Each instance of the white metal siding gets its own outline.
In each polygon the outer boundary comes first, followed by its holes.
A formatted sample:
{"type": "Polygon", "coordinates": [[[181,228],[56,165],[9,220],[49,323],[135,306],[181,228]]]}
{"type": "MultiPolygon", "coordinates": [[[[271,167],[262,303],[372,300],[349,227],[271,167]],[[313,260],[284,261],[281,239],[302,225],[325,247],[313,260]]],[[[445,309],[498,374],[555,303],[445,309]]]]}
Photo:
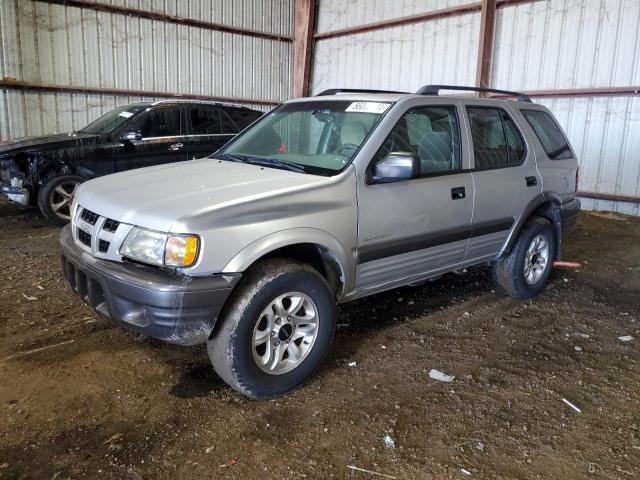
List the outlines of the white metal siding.
{"type": "MultiPolygon", "coordinates": [[[[0,8],[0,27],[2,38],[0,76],[25,81],[63,85],[98,87],[247,98],[261,100],[280,101],[290,97],[292,47],[291,43],[251,37],[124,15],[29,0],[2,0],[0,8]]],[[[0,90],[0,134],[3,139],[79,128],[116,105],[137,101],[142,98],[104,95],[60,94],[0,90]]],[[[114,4],[143,9],[284,35],[291,35],[292,2],[288,0],[198,1],[147,1],[119,1],[114,4]]]]}
{"type": "Polygon", "coordinates": [[[387,0],[319,0],[317,14],[317,32],[322,33],[401,17],[431,12],[437,10],[473,3],[473,0],[397,0],[393,1],[387,0]]]}
{"type": "MultiPolygon", "coordinates": [[[[550,0],[498,9],[491,80],[492,87],[513,90],[537,90],[627,86],[640,85],[640,0],[550,0]]],[[[547,99],[536,100],[552,110],[567,133],[577,154],[580,166],[580,189],[585,191],[638,196],[640,192],[640,100],[636,97],[599,97],[597,98],[547,99]]],[[[638,205],[582,199],[584,209],[605,209],[638,215],[640,210],[638,205]]]]}
{"type": "Polygon", "coordinates": [[[472,84],[475,78],[475,65],[479,34],[479,14],[474,13],[431,21],[324,40],[316,41],[311,87],[313,94],[331,87],[384,89],[414,91],[423,85],[431,83],[441,83],[472,84]]]}

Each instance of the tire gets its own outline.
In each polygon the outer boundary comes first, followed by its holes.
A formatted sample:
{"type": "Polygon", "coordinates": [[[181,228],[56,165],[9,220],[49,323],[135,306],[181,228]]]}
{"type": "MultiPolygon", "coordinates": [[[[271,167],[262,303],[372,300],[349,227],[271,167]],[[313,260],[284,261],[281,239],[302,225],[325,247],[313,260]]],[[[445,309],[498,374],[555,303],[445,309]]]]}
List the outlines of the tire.
{"type": "Polygon", "coordinates": [[[269,399],[283,395],[295,389],[312,376],[326,355],[334,333],[336,314],[336,303],[334,295],[325,279],[315,270],[306,264],[282,259],[274,259],[259,264],[248,271],[242,282],[232,296],[212,335],[207,343],[207,349],[214,368],[220,377],[235,390],[250,398],[257,399],[269,399]],[[282,358],[282,362],[276,362],[275,367],[269,361],[261,367],[260,363],[273,358],[282,358]],[[292,314],[285,317],[285,312],[274,307],[279,300],[279,305],[292,314]],[[281,349],[281,357],[269,353],[281,349]],[[311,324],[309,319],[315,320],[315,331],[311,324]],[[295,321],[299,316],[303,321],[295,321]]]}
{"type": "Polygon", "coordinates": [[[556,253],[556,238],[554,229],[548,220],[540,217],[533,217],[525,226],[520,233],[508,257],[494,262],[492,266],[492,274],[495,285],[501,293],[520,299],[532,298],[541,292],[551,272],[556,253]],[[543,239],[547,247],[545,252],[542,242],[539,242],[537,248],[534,244],[537,239],[543,239]],[[527,269],[527,275],[525,275],[525,259],[527,259],[527,265],[530,266],[535,263],[534,269],[527,269]],[[533,247],[532,253],[539,250],[537,254],[532,255],[528,254],[528,250],[533,247]],[[547,259],[542,262],[544,255],[547,259]]]}
{"type": "Polygon", "coordinates": [[[64,174],[48,179],[44,186],[40,188],[38,195],[38,205],[41,212],[47,220],[56,225],[63,226],[70,222],[71,206],[77,186],[85,181],[83,177],[71,174],[64,174]]]}

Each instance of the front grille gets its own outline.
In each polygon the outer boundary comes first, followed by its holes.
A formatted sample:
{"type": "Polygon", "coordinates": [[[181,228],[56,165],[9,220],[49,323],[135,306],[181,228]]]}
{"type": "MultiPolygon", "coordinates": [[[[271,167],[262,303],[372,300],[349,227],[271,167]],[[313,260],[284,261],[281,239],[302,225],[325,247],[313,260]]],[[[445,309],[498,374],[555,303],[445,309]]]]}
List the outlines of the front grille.
{"type": "Polygon", "coordinates": [[[107,219],[104,224],[103,229],[104,230],[112,233],[115,232],[120,224],[119,222],[111,219],[107,219]]]}
{"type": "Polygon", "coordinates": [[[91,247],[91,235],[79,228],[77,230],[77,237],[79,241],[83,244],[88,247],[91,247]]]}
{"type": "Polygon", "coordinates": [[[102,253],[107,253],[110,245],[110,242],[106,241],[107,240],[100,239],[99,244],[99,251],[102,253]]]}
{"type": "Polygon", "coordinates": [[[91,225],[95,225],[96,222],[99,217],[99,215],[85,208],[81,213],[80,218],[86,222],[91,225]]]}

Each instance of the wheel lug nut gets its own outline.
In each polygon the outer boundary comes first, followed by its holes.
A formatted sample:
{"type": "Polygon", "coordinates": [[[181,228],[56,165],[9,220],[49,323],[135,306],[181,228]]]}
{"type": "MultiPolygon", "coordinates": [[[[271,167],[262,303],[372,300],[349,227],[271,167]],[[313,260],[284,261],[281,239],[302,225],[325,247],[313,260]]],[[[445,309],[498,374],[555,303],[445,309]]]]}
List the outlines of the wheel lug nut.
{"type": "Polygon", "coordinates": [[[281,323],[281,319],[279,318],[277,318],[275,322],[275,323],[279,325],[281,323]]]}
{"type": "Polygon", "coordinates": [[[292,317],[290,316],[288,316],[287,319],[289,321],[291,321],[292,317]]]}
{"type": "Polygon", "coordinates": [[[276,333],[275,331],[271,331],[270,335],[273,337],[277,334],[276,333]]]}

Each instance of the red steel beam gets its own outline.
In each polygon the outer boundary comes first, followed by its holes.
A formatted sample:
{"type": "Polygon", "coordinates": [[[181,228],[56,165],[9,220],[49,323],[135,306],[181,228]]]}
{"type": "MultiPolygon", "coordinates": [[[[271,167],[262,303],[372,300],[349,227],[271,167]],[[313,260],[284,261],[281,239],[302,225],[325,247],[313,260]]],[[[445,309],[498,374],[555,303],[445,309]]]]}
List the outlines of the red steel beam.
{"type": "MultiPolygon", "coordinates": [[[[345,28],[327,32],[317,33],[313,36],[317,40],[321,40],[357,34],[372,31],[412,24],[421,23],[448,17],[457,16],[481,11],[482,7],[482,2],[475,2],[457,6],[436,10],[430,12],[381,21],[358,26],[345,28]]],[[[496,0],[496,8],[504,7],[536,2],[541,0],[496,0]]]]}
{"type": "Polygon", "coordinates": [[[108,4],[91,0],[36,0],[41,2],[59,5],[68,6],[131,16],[170,23],[235,34],[284,42],[292,42],[292,38],[289,36],[260,31],[244,28],[231,26],[212,22],[177,16],[135,8],[108,4]]]}
{"type": "Polygon", "coordinates": [[[308,96],[310,79],[313,50],[314,36],[314,25],[316,5],[316,0],[295,0],[294,9],[294,30],[293,53],[293,98],[308,96]]]}
{"type": "Polygon", "coordinates": [[[496,6],[496,0],[482,0],[480,30],[480,35],[478,47],[476,70],[476,86],[487,88],[490,86],[490,75],[493,46],[493,41],[495,24],[496,6]]]}
{"type": "Polygon", "coordinates": [[[267,100],[237,97],[214,96],[195,94],[187,94],[159,91],[134,90],[130,89],[97,87],[47,84],[43,83],[29,82],[21,81],[5,78],[0,81],[0,88],[7,89],[34,91],[41,91],[57,93],[112,95],[134,96],[147,97],[158,97],[182,99],[189,99],[235,103],[274,106],[282,102],[274,100],[267,100]]]}

